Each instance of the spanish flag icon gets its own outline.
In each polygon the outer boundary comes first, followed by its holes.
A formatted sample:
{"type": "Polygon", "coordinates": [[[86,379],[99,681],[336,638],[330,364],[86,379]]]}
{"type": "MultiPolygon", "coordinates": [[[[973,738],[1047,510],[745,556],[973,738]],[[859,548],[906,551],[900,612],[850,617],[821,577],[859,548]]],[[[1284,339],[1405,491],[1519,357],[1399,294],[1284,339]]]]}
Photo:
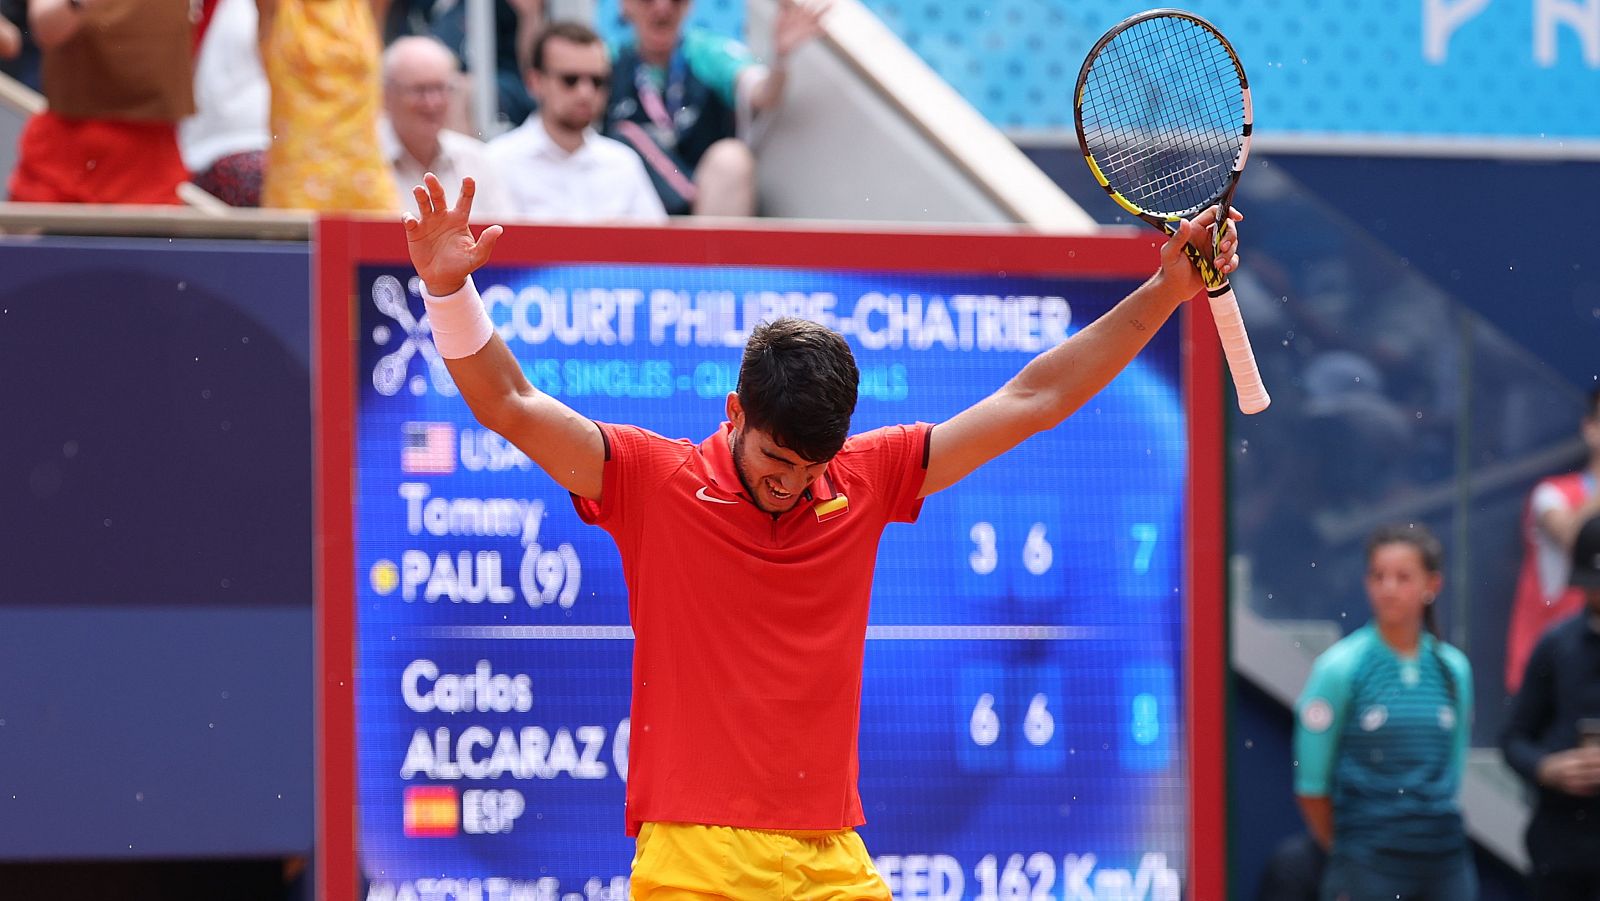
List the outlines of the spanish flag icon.
{"type": "Polygon", "coordinates": [[[408,837],[450,837],[456,835],[458,827],[458,815],[457,790],[451,786],[413,786],[406,789],[404,799],[404,834],[408,837]]]}
{"type": "Polygon", "coordinates": [[[842,515],[848,512],[849,504],[848,497],[841,493],[825,500],[820,500],[813,505],[813,510],[819,522],[824,522],[842,515]]]}

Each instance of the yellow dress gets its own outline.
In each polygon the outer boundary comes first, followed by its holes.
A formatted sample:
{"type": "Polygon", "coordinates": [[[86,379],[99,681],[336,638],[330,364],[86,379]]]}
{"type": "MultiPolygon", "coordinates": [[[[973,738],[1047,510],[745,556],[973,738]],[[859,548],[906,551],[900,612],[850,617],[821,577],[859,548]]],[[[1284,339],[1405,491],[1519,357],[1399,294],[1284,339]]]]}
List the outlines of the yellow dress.
{"type": "Polygon", "coordinates": [[[263,47],[264,65],[271,89],[270,143],[265,156],[262,206],[330,211],[396,211],[397,194],[390,169],[382,157],[377,134],[381,103],[380,43],[369,0],[279,0],[263,47]]]}

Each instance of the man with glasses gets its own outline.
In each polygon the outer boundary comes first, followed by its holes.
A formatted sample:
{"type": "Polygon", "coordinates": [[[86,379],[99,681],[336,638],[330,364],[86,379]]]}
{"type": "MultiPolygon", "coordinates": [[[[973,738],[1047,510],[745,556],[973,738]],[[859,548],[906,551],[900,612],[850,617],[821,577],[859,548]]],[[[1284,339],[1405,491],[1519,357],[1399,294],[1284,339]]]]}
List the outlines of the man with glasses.
{"type": "Polygon", "coordinates": [[[512,214],[529,219],[572,222],[665,222],[666,214],[640,159],[624,145],[598,134],[592,127],[605,106],[612,71],[601,37],[585,25],[560,21],[544,28],[533,40],[526,77],[529,90],[538,102],[537,116],[530,116],[521,126],[489,143],[490,156],[508,180],[512,214]]]}
{"type": "Polygon", "coordinates": [[[463,176],[471,176],[477,185],[478,215],[491,218],[507,216],[514,212],[505,193],[504,182],[482,141],[444,127],[459,80],[456,56],[447,46],[433,37],[409,36],[396,39],[384,53],[383,72],[385,119],[380,123],[379,134],[384,157],[395,174],[395,182],[408,188],[398,191],[400,209],[417,211],[409,186],[420,182],[425,172],[433,172],[447,188],[459,191],[463,176]]]}
{"type": "Polygon", "coordinates": [[[741,126],[776,110],[783,100],[790,55],[822,32],[820,23],[830,0],[779,0],[773,31],[771,64],[760,65],[745,46],[728,37],[684,26],[691,0],[621,0],[623,17],[632,25],[633,37],[618,48],[615,58],[616,82],[606,114],[606,132],[629,144],[644,160],[668,213],[747,217],[756,214],[756,163],[749,145],[741,136],[741,126]]]}

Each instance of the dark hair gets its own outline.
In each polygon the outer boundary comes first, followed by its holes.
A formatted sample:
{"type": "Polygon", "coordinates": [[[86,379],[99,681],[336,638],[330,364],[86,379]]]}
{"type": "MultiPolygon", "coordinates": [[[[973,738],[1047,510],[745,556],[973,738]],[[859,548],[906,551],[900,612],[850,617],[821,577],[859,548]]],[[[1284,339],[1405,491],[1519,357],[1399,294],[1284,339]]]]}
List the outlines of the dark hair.
{"type": "Polygon", "coordinates": [[[746,344],[736,390],[749,427],[770,433],[779,444],[811,462],[827,461],[837,454],[848,435],[851,417],[857,401],[859,371],[849,346],[838,333],[808,320],[784,317],[756,327],[746,344]]]}
{"type": "Polygon", "coordinates": [[[1590,392],[1588,406],[1586,414],[1586,418],[1600,420],[1600,388],[1597,388],[1590,392]]]}
{"type": "Polygon", "coordinates": [[[602,38],[588,25],[575,21],[566,20],[552,22],[544,27],[533,37],[528,53],[528,64],[533,71],[544,71],[546,45],[553,38],[584,46],[603,43],[602,38]]]}
{"type": "Polygon", "coordinates": [[[1382,525],[1372,533],[1366,544],[1366,557],[1369,562],[1380,547],[1398,543],[1412,545],[1418,552],[1425,569],[1430,573],[1438,573],[1442,571],[1443,555],[1442,544],[1426,526],[1416,523],[1382,525]]]}
{"type": "MultiPolygon", "coordinates": [[[[1431,574],[1441,574],[1443,562],[1443,547],[1438,538],[1421,523],[1396,524],[1382,525],[1372,533],[1366,544],[1366,558],[1369,564],[1377,551],[1383,547],[1395,544],[1405,544],[1415,549],[1426,571],[1431,574]]],[[[1433,655],[1447,687],[1452,706],[1458,698],[1454,675],[1445,664],[1441,655],[1435,647],[1433,655]]],[[[1429,633],[1439,639],[1434,603],[1429,603],[1424,607],[1423,624],[1429,633]]]]}

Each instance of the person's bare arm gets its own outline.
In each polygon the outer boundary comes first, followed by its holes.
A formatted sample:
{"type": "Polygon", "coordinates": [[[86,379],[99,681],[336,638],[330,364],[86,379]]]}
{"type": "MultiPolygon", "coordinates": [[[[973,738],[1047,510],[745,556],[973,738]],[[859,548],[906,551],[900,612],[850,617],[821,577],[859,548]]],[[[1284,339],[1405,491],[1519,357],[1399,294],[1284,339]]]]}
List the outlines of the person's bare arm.
{"type": "Polygon", "coordinates": [[[830,8],[832,0],[779,0],[773,35],[773,58],[765,76],[751,87],[750,108],[757,114],[773,111],[782,103],[788,75],[788,63],[792,53],[822,33],[821,20],[830,8]]]}
{"type": "Polygon", "coordinates": [[[1310,833],[1317,842],[1325,851],[1331,848],[1334,825],[1332,801],[1327,796],[1317,797],[1297,795],[1300,811],[1310,833]]]}
{"type": "Polygon", "coordinates": [[[517,25],[514,45],[519,72],[526,73],[531,67],[531,55],[533,40],[544,23],[544,0],[507,0],[517,15],[517,25]]]}
{"type": "Polygon", "coordinates": [[[1571,550],[1581,526],[1592,517],[1600,513],[1600,494],[1596,494],[1574,509],[1556,509],[1548,510],[1541,514],[1537,521],[1539,527],[1564,550],[1571,550]]]}
{"type": "MultiPolygon", "coordinates": [[[[937,426],[932,432],[928,468],[920,496],[924,497],[948,487],[1033,434],[1057,426],[1103,388],[1126,367],[1176,309],[1204,286],[1182,251],[1185,241],[1204,235],[1217,214],[1214,206],[1187,223],[1161,249],[1161,270],[1105,314],[1062,343],[1038,355],[998,391],[937,426]]],[[[1224,273],[1236,268],[1237,229],[1230,229],[1217,260],[1224,273]]]]}
{"type": "MultiPolygon", "coordinates": [[[[598,501],[601,494],[604,446],[598,426],[555,399],[537,390],[526,378],[518,362],[499,334],[491,334],[487,343],[471,355],[451,358],[446,354],[446,364],[462,396],[479,422],[511,441],[561,486],[580,497],[598,501]]],[[[464,288],[468,276],[487,261],[502,230],[498,225],[489,226],[474,240],[468,225],[475,185],[471,178],[464,179],[459,203],[451,209],[439,180],[429,173],[424,184],[413,189],[421,217],[406,214],[403,218],[412,263],[433,298],[448,298],[464,288]]],[[[481,303],[474,294],[453,298],[448,303],[481,303]]]]}
{"type": "Polygon", "coordinates": [[[35,44],[44,51],[55,49],[70,40],[84,24],[91,4],[96,0],[83,0],[77,7],[67,0],[30,0],[28,7],[28,22],[30,34],[35,44]]]}
{"type": "Polygon", "coordinates": [[[0,14],[0,59],[13,59],[20,54],[22,47],[22,39],[20,31],[17,26],[4,16],[0,14]]]}
{"type": "Polygon", "coordinates": [[[258,14],[257,35],[258,48],[264,62],[267,56],[267,44],[271,36],[277,7],[277,0],[255,0],[258,14]]]}

